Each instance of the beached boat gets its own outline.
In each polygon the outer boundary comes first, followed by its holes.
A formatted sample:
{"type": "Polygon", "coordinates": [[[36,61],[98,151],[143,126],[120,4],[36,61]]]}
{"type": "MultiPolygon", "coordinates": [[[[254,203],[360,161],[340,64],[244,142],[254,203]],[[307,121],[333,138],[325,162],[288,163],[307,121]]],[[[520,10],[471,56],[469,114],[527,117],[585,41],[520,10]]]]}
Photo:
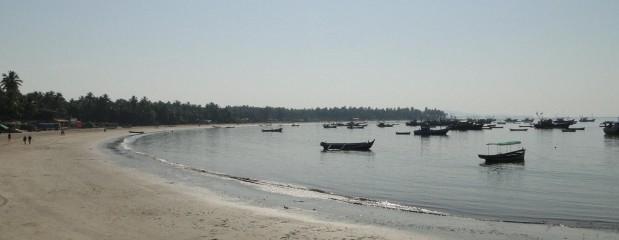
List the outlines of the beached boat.
{"type": "Polygon", "coordinates": [[[441,135],[447,135],[447,133],[449,130],[449,128],[439,129],[432,129],[428,127],[422,127],[421,129],[417,130],[414,131],[414,135],[422,136],[441,135]]]}
{"type": "Polygon", "coordinates": [[[323,147],[323,151],[337,150],[346,151],[369,151],[370,149],[373,145],[375,141],[376,140],[372,140],[372,141],[365,142],[351,143],[337,143],[321,142],[319,145],[323,147]]]}
{"type": "Polygon", "coordinates": [[[142,131],[128,131],[129,133],[134,134],[143,134],[146,132],[142,131]]]}
{"type": "Polygon", "coordinates": [[[397,132],[394,134],[399,135],[409,135],[412,133],[409,131],[407,132],[397,132]]]}
{"type": "Polygon", "coordinates": [[[606,122],[604,126],[603,130],[605,134],[611,136],[615,136],[619,135],[619,122],[606,122]]]}
{"type": "Polygon", "coordinates": [[[512,145],[522,144],[520,141],[510,141],[508,142],[490,143],[486,144],[488,147],[490,149],[490,146],[497,146],[497,154],[491,154],[489,149],[488,151],[489,153],[485,155],[483,154],[478,154],[478,157],[484,159],[486,164],[512,163],[518,163],[524,161],[525,150],[524,148],[514,151],[509,151],[504,153],[500,153],[499,150],[500,147],[507,147],[511,148],[512,145]]]}
{"type": "Polygon", "coordinates": [[[529,130],[525,128],[513,129],[515,128],[510,128],[510,131],[526,131],[529,130]]]}
{"type": "Polygon", "coordinates": [[[262,132],[279,132],[281,133],[283,129],[284,128],[276,128],[274,129],[262,129],[262,132]]]}

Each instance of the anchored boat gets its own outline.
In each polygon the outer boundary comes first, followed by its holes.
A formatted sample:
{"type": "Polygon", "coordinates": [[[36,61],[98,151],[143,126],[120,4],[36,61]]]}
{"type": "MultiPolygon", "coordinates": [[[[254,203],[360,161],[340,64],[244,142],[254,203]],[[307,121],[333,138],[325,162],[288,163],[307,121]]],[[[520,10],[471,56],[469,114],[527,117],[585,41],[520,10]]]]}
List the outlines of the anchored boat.
{"type": "Polygon", "coordinates": [[[335,150],[348,151],[369,151],[370,149],[373,145],[375,140],[370,141],[354,143],[337,143],[321,142],[319,145],[323,147],[323,151],[335,150]]]}
{"type": "Polygon", "coordinates": [[[497,154],[486,154],[488,155],[479,154],[478,157],[484,159],[486,164],[512,163],[517,163],[524,162],[525,149],[523,148],[515,151],[511,151],[511,146],[521,144],[521,141],[511,141],[507,142],[491,143],[486,144],[488,147],[488,152],[490,152],[490,146],[497,146],[497,154]],[[500,151],[502,147],[509,148],[508,152],[502,153],[500,151]]]}

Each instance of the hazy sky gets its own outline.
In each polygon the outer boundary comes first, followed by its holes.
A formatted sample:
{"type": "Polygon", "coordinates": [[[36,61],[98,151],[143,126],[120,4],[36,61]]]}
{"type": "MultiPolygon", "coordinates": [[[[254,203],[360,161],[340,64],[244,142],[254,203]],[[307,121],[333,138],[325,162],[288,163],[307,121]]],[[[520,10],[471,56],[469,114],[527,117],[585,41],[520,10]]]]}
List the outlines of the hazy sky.
{"type": "Polygon", "coordinates": [[[68,99],[91,91],[96,94],[108,93],[112,98],[142,96],[155,100],[179,100],[202,104],[213,101],[222,105],[242,105],[300,107],[333,106],[401,106],[430,107],[463,112],[496,114],[500,113],[531,114],[541,111],[551,114],[600,114],[619,115],[619,1],[460,1],[151,1],[12,1],[0,0],[0,71],[16,70],[24,81],[22,92],[52,90],[62,92],[68,99]]]}

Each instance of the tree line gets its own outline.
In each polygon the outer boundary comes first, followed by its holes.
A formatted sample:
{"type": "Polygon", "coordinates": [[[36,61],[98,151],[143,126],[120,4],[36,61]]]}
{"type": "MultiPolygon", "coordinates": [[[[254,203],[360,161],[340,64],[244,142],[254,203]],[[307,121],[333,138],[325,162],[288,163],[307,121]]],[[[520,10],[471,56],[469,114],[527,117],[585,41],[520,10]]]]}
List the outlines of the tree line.
{"type": "Polygon", "coordinates": [[[445,118],[446,114],[440,110],[426,108],[422,110],[410,107],[406,108],[337,107],[296,109],[279,107],[221,106],[211,102],[203,105],[177,101],[152,101],[145,97],[138,98],[134,96],[128,99],[112,99],[106,94],[95,96],[92,92],[75,99],[65,99],[61,93],[51,91],[47,92],[32,92],[22,95],[19,88],[23,82],[13,70],[3,74],[0,84],[0,121],[48,121],[61,118],[66,119],[75,118],[84,122],[111,123],[122,125],[155,125],[188,124],[212,122],[219,123],[265,122],[335,121],[348,121],[354,118],[369,120],[435,120],[445,118]]]}

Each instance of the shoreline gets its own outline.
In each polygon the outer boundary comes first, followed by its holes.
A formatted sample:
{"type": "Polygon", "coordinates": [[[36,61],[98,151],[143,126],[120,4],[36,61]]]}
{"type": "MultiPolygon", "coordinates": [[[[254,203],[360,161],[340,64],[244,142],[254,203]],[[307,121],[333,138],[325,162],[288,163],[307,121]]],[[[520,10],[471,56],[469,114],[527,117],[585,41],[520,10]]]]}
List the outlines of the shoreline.
{"type": "MultiPolygon", "coordinates": [[[[0,200],[6,199],[4,205],[0,205],[0,231],[3,239],[241,239],[314,239],[370,238],[375,239],[435,239],[424,235],[379,227],[333,222],[327,222],[279,210],[245,206],[226,201],[208,190],[178,185],[171,186],[162,179],[132,169],[117,167],[110,157],[99,150],[98,145],[115,138],[128,135],[128,129],[110,129],[105,132],[101,129],[69,130],[62,137],[56,132],[24,133],[34,137],[31,145],[24,145],[19,138],[25,134],[13,134],[13,139],[9,144],[6,139],[0,140],[1,161],[3,166],[0,170],[0,200]]],[[[136,127],[130,129],[137,131],[170,130],[187,128],[180,126],[168,128],[136,127]]]]}
{"type": "MultiPolygon", "coordinates": [[[[110,129],[105,133],[100,129],[77,130],[67,131],[64,137],[55,132],[25,133],[34,137],[32,145],[24,145],[15,136],[11,144],[0,140],[1,161],[4,166],[0,171],[0,231],[8,239],[165,239],[329,239],[555,239],[559,237],[569,239],[616,239],[619,233],[589,229],[582,229],[548,225],[482,221],[455,217],[429,216],[422,214],[406,214],[409,227],[393,226],[362,222],[358,224],[346,218],[331,219],[313,215],[295,208],[285,210],[272,207],[256,206],[240,201],[233,201],[210,190],[208,181],[205,187],[171,183],[163,177],[136,169],[120,166],[109,153],[105,153],[99,148],[106,143],[129,135],[128,129],[110,129]],[[2,198],[8,199],[2,207],[2,198]]],[[[152,132],[185,129],[210,128],[210,126],[178,126],[174,127],[136,127],[129,130],[152,132]]],[[[359,206],[346,206],[340,208],[354,208],[359,206]]],[[[403,215],[392,211],[392,215],[403,215]]]]}

